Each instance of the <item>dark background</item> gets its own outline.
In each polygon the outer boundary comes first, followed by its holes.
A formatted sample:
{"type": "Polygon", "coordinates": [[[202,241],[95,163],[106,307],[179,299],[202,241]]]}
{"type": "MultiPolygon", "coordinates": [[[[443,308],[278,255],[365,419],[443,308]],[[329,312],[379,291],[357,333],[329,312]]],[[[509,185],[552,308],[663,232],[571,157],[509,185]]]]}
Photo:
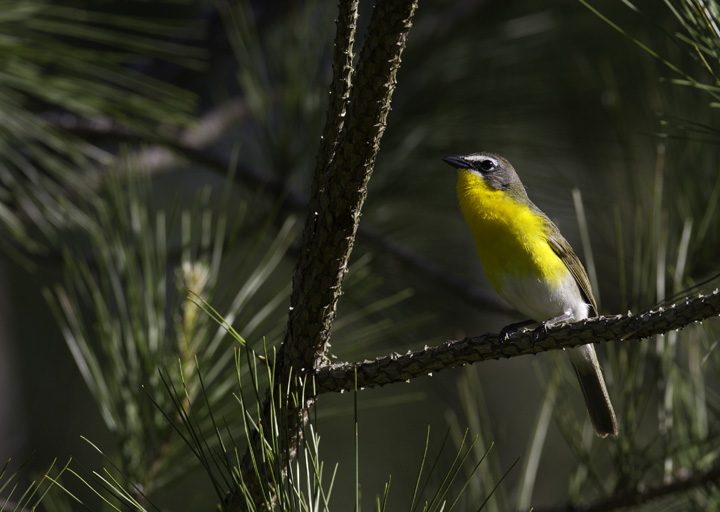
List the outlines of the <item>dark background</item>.
{"type": "MultiPolygon", "coordinates": [[[[341,298],[332,352],[340,360],[361,360],[494,330],[521,319],[491,293],[456,203],[453,171],[440,160],[443,155],[488,151],[500,153],[513,163],[533,200],[558,226],[586,263],[571,191],[581,191],[599,286],[595,292],[602,314],[638,312],[717,272],[719,209],[711,210],[718,173],[716,112],[707,93],[670,81],[682,77],[576,1],[421,1],[398,77],[398,84],[360,226],[436,265],[468,286],[487,291],[490,301],[474,302],[361,234],[356,245],[345,295],[341,298]],[[682,231],[687,222],[692,224],[685,266],[678,272],[682,231]]],[[[661,356],[642,371],[626,361],[654,352],[661,342],[644,352],[637,345],[598,349],[622,430],[633,432],[633,439],[601,440],[586,436],[605,486],[572,487],[580,464],[562,421],[586,422],[582,399],[560,354],[518,358],[447,371],[404,384],[363,391],[358,396],[361,495],[367,510],[391,473],[390,510],[408,506],[429,424],[433,455],[449,428],[453,447],[466,427],[481,437],[476,446],[478,458],[494,443],[491,468],[501,474],[520,457],[502,492],[514,497],[550,374],[563,375],[559,404],[543,447],[532,503],[537,506],[602,495],[616,485],[618,455],[664,435],[658,429],[661,356]],[[633,412],[629,397],[643,397],[644,407],[633,412]]],[[[326,108],[336,7],[332,2],[257,2],[239,7],[248,17],[251,46],[235,54],[222,17],[211,5],[190,2],[176,7],[163,3],[77,3],[78,7],[178,19],[178,30],[165,38],[205,50],[198,69],[185,69],[180,61],[138,58],[126,66],[195,93],[191,116],[200,120],[239,104],[240,113],[201,147],[204,153],[227,163],[234,154],[241,165],[259,174],[265,185],[239,178],[231,191],[233,202],[246,205],[246,236],[261,229],[274,234],[287,216],[298,216],[293,230],[299,234],[326,108]]],[[[50,460],[73,457],[89,467],[102,462],[81,438],[82,434],[111,454],[117,447],[79,373],[41,290],[63,280],[62,251],[74,241],[63,235],[42,254],[6,255],[0,264],[0,460],[22,461],[34,452],[33,467],[42,472],[50,460]]],[[[619,2],[605,2],[597,7],[629,34],[699,80],[713,81],[703,65],[675,35],[683,29],[666,5],[659,2],[636,2],[641,15],[619,2]]],[[[328,477],[339,462],[332,504],[347,511],[354,503],[353,395],[321,396],[315,412],[328,477]]],[[[189,205],[196,189],[209,184],[218,196],[224,185],[224,165],[203,165],[187,156],[162,167],[149,164],[155,203],[189,205]]],[[[153,495],[162,507],[209,511],[215,499],[206,477],[197,468],[153,495]]],[[[117,133],[102,137],[92,131],[79,136],[114,155],[145,150],[155,142],[149,134],[123,141],[117,133]]],[[[663,441],[648,443],[635,479],[659,480],[662,475],[663,441]]],[[[267,334],[270,345],[281,339],[287,304],[279,304],[252,342],[267,334]]],[[[294,262],[292,248],[264,286],[273,291],[290,282],[294,262]]],[[[711,411],[717,411],[717,368],[710,367],[714,357],[703,369],[711,411]]],[[[212,304],[221,312],[240,283],[223,278],[212,304]]],[[[717,337],[717,321],[695,332],[704,353],[717,337]]],[[[678,378],[696,369],[684,356],[670,357],[678,378]]],[[[26,106],[37,115],[47,116],[66,110],[38,102],[26,106]]],[[[372,6],[361,1],[360,41],[372,6]]],[[[485,493],[495,482],[485,475],[475,477],[485,493]]],[[[244,244],[237,244],[224,258],[242,258],[244,244]]],[[[77,169],[77,180],[89,180],[87,169],[77,169]]],[[[15,249],[22,244],[6,236],[4,244],[15,249]]],[[[708,419],[711,432],[718,429],[715,416],[708,419]]],[[[501,511],[509,499],[488,506],[501,511]]]]}

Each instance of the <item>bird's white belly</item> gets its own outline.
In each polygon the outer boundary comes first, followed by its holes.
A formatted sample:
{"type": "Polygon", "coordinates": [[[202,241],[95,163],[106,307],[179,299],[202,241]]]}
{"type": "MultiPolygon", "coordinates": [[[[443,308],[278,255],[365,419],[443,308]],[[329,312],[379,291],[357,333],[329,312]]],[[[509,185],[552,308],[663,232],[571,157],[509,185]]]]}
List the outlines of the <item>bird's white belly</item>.
{"type": "Polygon", "coordinates": [[[587,318],[589,306],[585,301],[575,280],[569,271],[565,277],[558,285],[530,276],[518,276],[508,275],[503,279],[502,289],[497,290],[500,295],[524,315],[531,319],[539,322],[565,314],[570,313],[575,321],[587,318]]]}

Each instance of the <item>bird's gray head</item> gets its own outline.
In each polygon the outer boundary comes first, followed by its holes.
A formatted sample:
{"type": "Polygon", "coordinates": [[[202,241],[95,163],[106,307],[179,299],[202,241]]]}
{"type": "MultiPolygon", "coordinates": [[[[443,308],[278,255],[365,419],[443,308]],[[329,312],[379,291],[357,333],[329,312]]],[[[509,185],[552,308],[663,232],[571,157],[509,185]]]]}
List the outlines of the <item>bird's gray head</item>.
{"type": "Polygon", "coordinates": [[[448,156],[443,158],[443,161],[458,169],[465,169],[480,176],[486,182],[488,186],[497,190],[506,190],[516,184],[522,188],[519,178],[512,165],[504,158],[499,155],[492,153],[482,153],[475,153],[465,156],[448,156]]]}

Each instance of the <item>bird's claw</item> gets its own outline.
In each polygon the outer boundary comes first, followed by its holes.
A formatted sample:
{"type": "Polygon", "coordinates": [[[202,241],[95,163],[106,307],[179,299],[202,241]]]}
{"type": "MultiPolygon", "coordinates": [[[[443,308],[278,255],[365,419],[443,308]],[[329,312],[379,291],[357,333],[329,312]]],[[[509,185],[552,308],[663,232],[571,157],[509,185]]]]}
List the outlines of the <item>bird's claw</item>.
{"type": "Polygon", "coordinates": [[[548,322],[541,322],[540,325],[533,330],[531,346],[534,350],[535,344],[540,337],[548,332],[549,327],[548,322]]]}

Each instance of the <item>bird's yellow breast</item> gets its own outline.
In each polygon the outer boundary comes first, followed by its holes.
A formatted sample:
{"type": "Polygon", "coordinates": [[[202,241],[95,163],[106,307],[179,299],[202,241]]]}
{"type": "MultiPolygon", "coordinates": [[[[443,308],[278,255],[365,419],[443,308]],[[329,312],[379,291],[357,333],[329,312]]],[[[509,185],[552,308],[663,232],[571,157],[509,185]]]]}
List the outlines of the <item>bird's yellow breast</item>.
{"type": "Polygon", "coordinates": [[[495,289],[502,295],[506,278],[532,279],[543,282],[551,286],[558,286],[568,274],[566,266],[548,243],[548,231],[550,227],[546,219],[529,208],[527,204],[517,201],[505,192],[488,186],[481,177],[461,168],[458,172],[457,192],[462,213],[472,233],[478,255],[489,280],[495,289]]]}

